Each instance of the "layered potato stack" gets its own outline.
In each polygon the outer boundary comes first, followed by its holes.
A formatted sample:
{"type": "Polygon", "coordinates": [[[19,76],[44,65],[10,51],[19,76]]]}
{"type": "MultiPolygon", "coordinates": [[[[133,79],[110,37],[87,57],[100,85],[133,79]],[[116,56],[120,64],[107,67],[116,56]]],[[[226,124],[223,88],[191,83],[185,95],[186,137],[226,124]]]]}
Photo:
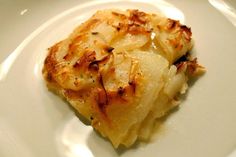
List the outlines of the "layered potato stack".
{"type": "Polygon", "coordinates": [[[91,125],[102,135],[110,140],[115,148],[122,144],[128,147],[132,145],[137,139],[144,140],[149,138],[153,128],[155,120],[167,114],[171,109],[179,104],[178,96],[186,92],[188,78],[195,76],[203,72],[204,68],[198,64],[196,59],[192,59],[187,55],[192,46],[191,29],[177,21],[165,17],[159,14],[150,14],[142,12],[138,10],[102,10],[96,12],[92,17],[78,27],[65,39],[57,43],[50,48],[43,67],[43,75],[49,89],[55,92],[64,98],[82,115],[91,122],[91,125]]]}

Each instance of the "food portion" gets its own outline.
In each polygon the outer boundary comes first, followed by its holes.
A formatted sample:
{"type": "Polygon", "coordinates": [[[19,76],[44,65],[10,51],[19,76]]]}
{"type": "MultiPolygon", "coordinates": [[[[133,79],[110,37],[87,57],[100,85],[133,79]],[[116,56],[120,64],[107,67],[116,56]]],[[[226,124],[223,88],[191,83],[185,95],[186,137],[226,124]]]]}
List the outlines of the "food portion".
{"type": "Polygon", "coordinates": [[[142,12],[138,10],[102,10],[96,12],[92,17],[78,27],[65,39],[57,43],[50,48],[43,67],[43,75],[49,89],[55,92],[64,98],[82,115],[91,122],[91,125],[103,136],[108,138],[116,149],[120,145],[131,146],[137,139],[146,140],[149,138],[156,119],[162,117],[179,104],[179,95],[184,94],[188,87],[187,82],[189,78],[196,76],[204,72],[204,68],[197,63],[197,59],[192,59],[189,52],[193,46],[191,36],[191,29],[177,21],[167,18],[159,14],[150,14],[142,12]]]}

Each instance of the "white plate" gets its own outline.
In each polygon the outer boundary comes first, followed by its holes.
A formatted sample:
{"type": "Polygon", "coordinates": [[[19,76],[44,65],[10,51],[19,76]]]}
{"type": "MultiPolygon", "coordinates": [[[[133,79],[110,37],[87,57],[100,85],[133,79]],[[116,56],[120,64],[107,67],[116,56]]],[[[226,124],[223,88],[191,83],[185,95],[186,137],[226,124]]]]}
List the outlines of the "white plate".
{"type": "Polygon", "coordinates": [[[1,63],[0,70],[0,93],[1,97],[0,110],[0,157],[43,157],[108,157],[115,156],[129,157],[133,156],[140,157],[146,156],[151,157],[157,156],[164,157],[180,157],[185,156],[190,157],[224,157],[229,155],[234,149],[236,145],[236,98],[235,94],[236,88],[236,61],[235,63],[236,55],[236,32],[233,22],[235,18],[234,10],[228,8],[229,14],[227,14],[227,6],[221,10],[227,18],[215,9],[218,5],[211,1],[212,6],[207,2],[188,1],[177,3],[181,10],[167,2],[161,1],[148,1],[151,3],[145,3],[140,1],[131,1],[127,2],[119,1],[108,2],[98,1],[77,6],[62,13],[42,25],[29,36],[1,63]],[[191,26],[195,42],[194,51],[198,57],[200,62],[207,68],[207,73],[197,81],[189,90],[186,100],[183,101],[178,111],[173,113],[165,122],[160,131],[155,134],[153,140],[147,144],[141,144],[126,150],[115,150],[108,141],[101,137],[93,131],[91,127],[84,124],[75,116],[72,109],[63,101],[57,96],[48,91],[44,84],[41,73],[42,65],[47,51],[46,49],[56,42],[64,38],[79,24],[88,18],[98,9],[104,8],[136,8],[150,12],[162,12],[168,16],[179,20],[191,26]]]}

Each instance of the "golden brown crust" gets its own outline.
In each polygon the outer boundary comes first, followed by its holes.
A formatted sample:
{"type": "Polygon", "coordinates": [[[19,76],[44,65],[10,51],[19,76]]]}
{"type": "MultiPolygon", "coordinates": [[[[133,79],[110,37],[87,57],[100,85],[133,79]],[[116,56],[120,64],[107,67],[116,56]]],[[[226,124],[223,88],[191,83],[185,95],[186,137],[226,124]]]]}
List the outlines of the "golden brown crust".
{"type": "Polygon", "coordinates": [[[191,59],[184,61],[182,61],[177,64],[176,65],[178,71],[183,71],[185,69],[188,75],[192,77],[198,76],[204,74],[206,70],[205,69],[204,67],[198,64],[197,58],[193,58],[195,59],[191,59]]]}

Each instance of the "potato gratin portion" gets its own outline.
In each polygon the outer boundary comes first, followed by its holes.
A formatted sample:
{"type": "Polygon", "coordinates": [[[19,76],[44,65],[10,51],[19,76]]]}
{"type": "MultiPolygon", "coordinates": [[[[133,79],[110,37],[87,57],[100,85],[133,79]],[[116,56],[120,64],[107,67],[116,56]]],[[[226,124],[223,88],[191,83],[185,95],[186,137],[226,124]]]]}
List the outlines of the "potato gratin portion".
{"type": "Polygon", "coordinates": [[[200,74],[204,72],[204,68],[198,64],[196,59],[189,58],[188,51],[192,49],[191,30],[186,26],[179,23],[181,22],[170,19],[158,14],[149,14],[136,10],[103,10],[97,12],[88,20],[75,29],[69,37],[57,43],[50,48],[43,67],[43,75],[47,83],[48,88],[52,90],[64,98],[82,115],[90,121],[92,126],[105,137],[109,139],[116,149],[121,144],[129,147],[138,139],[145,140],[149,138],[156,119],[166,115],[168,111],[179,104],[178,96],[186,92],[188,78],[200,74]]]}

